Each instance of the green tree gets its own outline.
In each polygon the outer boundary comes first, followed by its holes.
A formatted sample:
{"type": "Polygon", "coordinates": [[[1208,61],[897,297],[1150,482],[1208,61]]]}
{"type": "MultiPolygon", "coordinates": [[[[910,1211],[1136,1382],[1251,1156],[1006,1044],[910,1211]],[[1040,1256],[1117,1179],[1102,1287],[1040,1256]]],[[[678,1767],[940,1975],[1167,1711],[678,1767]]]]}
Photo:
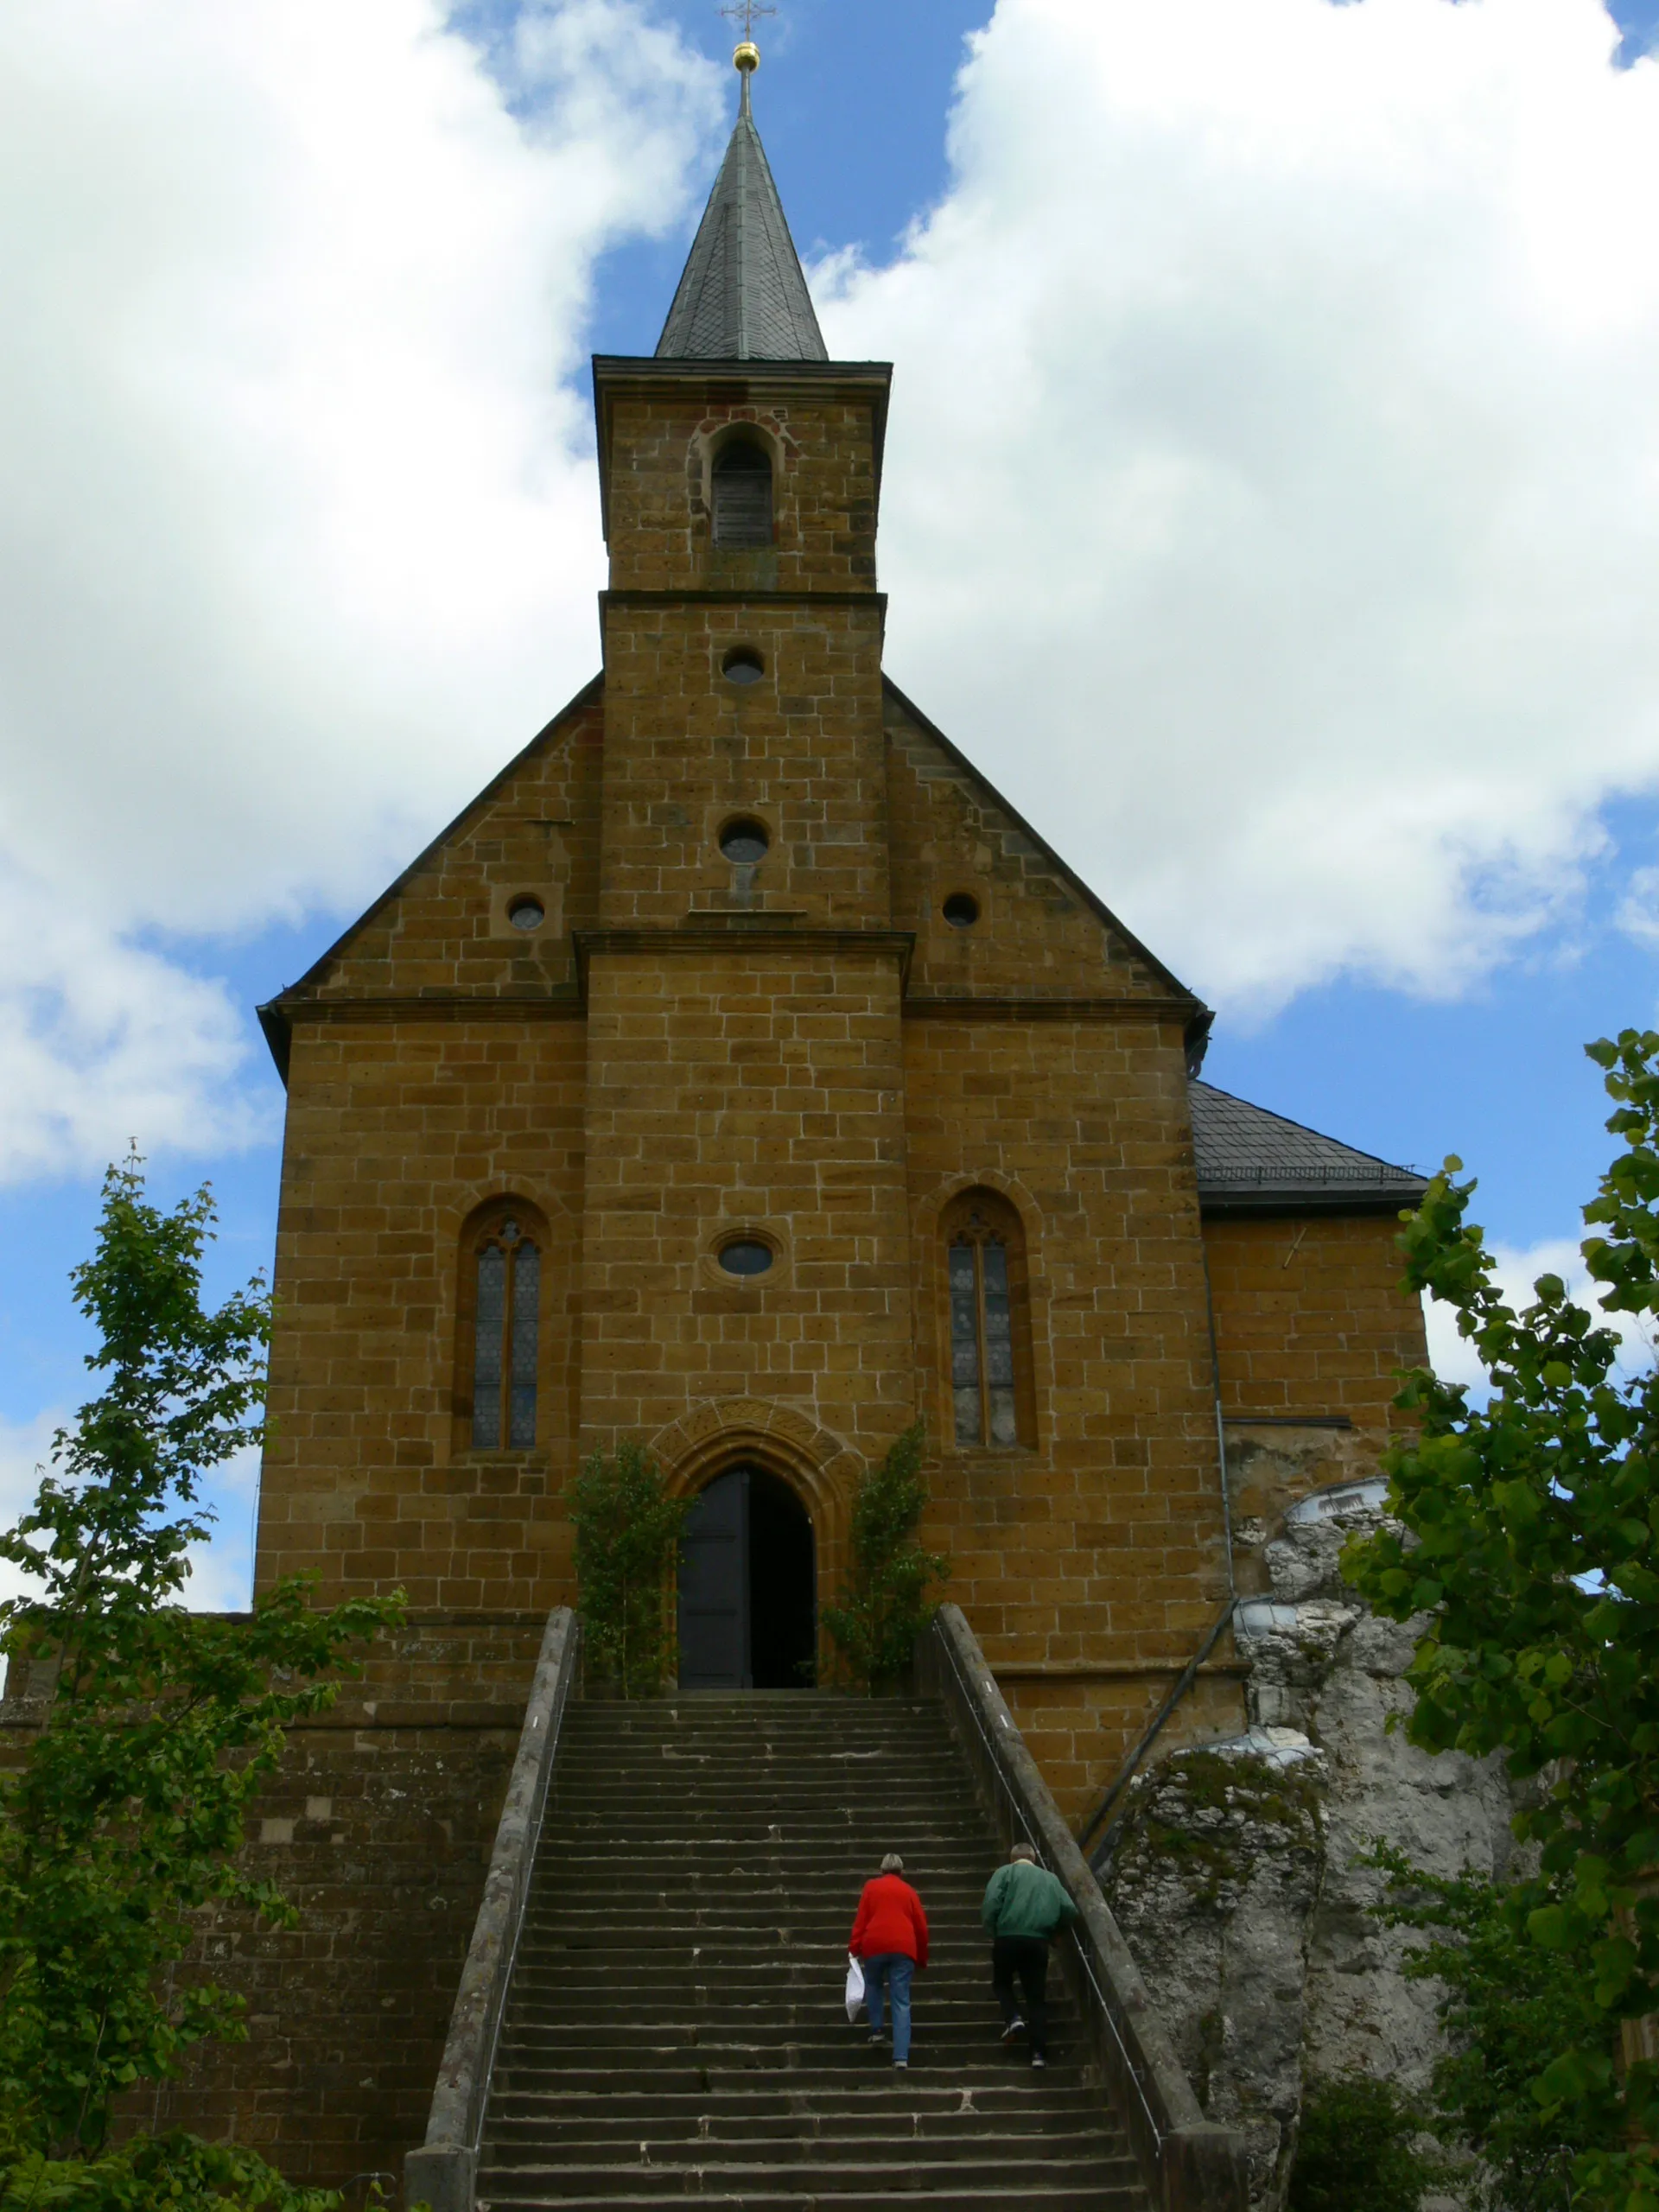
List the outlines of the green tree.
{"type": "MultiPolygon", "coordinates": [[[[1503,1906],[1516,1933],[1540,1950],[1587,1958],[1590,1991],[1605,2028],[1543,2051],[1533,2093],[1567,2139],[1592,2142],[1611,2097],[1630,2149],[1586,2149],[1576,2165],[1578,2188],[1597,2202],[1658,2207],[1659,2078],[1646,2060],[1617,2070],[1617,2024],[1659,2010],[1659,1381],[1650,1358],[1623,1374],[1617,1332],[1569,1298],[1559,1276],[1539,1277],[1534,1302],[1517,1313],[1501,1294],[1480,1230],[1465,1217],[1474,1185],[1455,1179],[1462,1163],[1451,1159],[1403,1230],[1407,1288],[1449,1304],[1492,1381],[1489,1403],[1472,1408],[1462,1388],[1414,1372],[1395,1402],[1417,1417],[1385,1457],[1395,1524],[1350,1546],[1345,1571],[1376,1609],[1396,1619],[1428,1615],[1408,1678],[1415,1696],[1408,1735],[1426,1751],[1503,1751],[1512,1777],[1538,1778],[1537,1801],[1515,1824],[1541,1853],[1537,1878],[1516,1885],[1503,1906]]],[[[1606,1127],[1624,1142],[1583,1216],[1593,1231],[1582,1247],[1604,1313],[1652,1313],[1659,1301],[1659,1033],[1629,1031],[1587,1047],[1617,1107],[1606,1127]]]]}
{"type": "Polygon", "coordinates": [[[213,1516],[200,1501],[205,1473],[258,1441],[270,1304],[258,1281],[211,1312],[201,1306],[201,1255],[215,1216],[207,1189],[166,1213],[148,1203],[137,1156],[106,1175],[94,1255],[70,1279],[99,1343],[86,1362],[105,1385],[58,1436],[33,1510],[0,1539],[0,1555],[36,1587],[0,1606],[0,1649],[42,1670],[51,1685],[43,1726],[0,1789],[0,2166],[16,2202],[86,2204],[137,2202],[242,2202],[218,2186],[242,2188],[247,2202],[302,2203],[254,2159],[242,2175],[186,2136],[103,2155],[115,2098],[137,2082],[168,2078],[188,2048],[206,2037],[242,2037],[242,1999],[205,1976],[178,1973],[202,1908],[243,1908],[278,1926],[297,1916],[278,1891],[240,1870],[244,1808],[280,1759],[287,1725],[327,1707],[349,1647],[402,1615],[397,1598],[313,1611],[300,1580],[283,1582],[243,1619],[191,1613],[181,1604],[189,1546],[206,1536],[213,1516]]]}
{"type": "Polygon", "coordinates": [[[878,1467],[865,1471],[855,1496],[851,1530],[851,1577],[837,1605],[824,1609],[824,1624],[839,1653],[844,1670],[855,1684],[874,1694],[891,1688],[907,1674],[917,1637],[932,1618],[939,1602],[929,1596],[930,1586],[949,1576],[948,1560],[922,1549],[914,1536],[928,1498],[920,1471],[925,1433],[919,1421],[896,1440],[878,1467]]]}
{"type": "Polygon", "coordinates": [[[1562,2050],[1607,2049],[1611,2040],[1608,2017],[1596,2001],[1592,1942],[1548,1949],[1533,1942],[1515,1910],[1512,1888],[1468,1871],[1453,1878],[1433,1876],[1415,1868],[1398,1849],[1379,1845],[1364,1859],[1389,1877],[1384,1896],[1371,1911],[1386,1926],[1408,1928],[1430,1938],[1402,1961],[1405,1978],[1438,1984],[1436,2009],[1448,2046],[1435,2064],[1424,2123],[1448,2149],[1478,2148],[1484,2175],[1460,2177],[1459,2192],[1498,2212],[1553,2212],[1573,2200],[1574,2168],[1584,2153],[1616,2150],[1624,2120],[1615,2076],[1608,2075],[1592,2095],[1571,2103],[1541,2102],[1533,2090],[1542,2064],[1562,2050]]]}
{"type": "Polygon", "coordinates": [[[692,1501],[670,1497],[665,1478],[652,1457],[637,1442],[624,1440],[613,1453],[596,1450],[582,1462],[574,1485],[571,1508],[586,1667],[596,1679],[616,1686],[626,1698],[658,1693],[676,1668],[677,1649],[673,1613],[673,1580],[682,1530],[692,1501]]]}
{"type": "Polygon", "coordinates": [[[1287,2212],[1415,2212],[1425,2190],[1440,2184],[1446,2171],[1442,2161],[1421,2152],[1416,2143],[1423,2121],[1416,2106],[1391,2082],[1357,2073],[1316,2078],[1306,2085],[1287,2200],[1287,2212]]]}

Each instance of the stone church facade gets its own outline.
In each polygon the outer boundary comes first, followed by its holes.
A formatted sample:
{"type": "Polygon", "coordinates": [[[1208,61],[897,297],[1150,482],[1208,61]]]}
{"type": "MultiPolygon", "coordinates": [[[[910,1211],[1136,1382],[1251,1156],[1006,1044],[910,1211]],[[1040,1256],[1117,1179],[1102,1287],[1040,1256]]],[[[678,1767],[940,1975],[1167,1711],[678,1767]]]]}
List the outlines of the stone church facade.
{"type": "MultiPolygon", "coordinates": [[[[1209,1013],[885,673],[877,552],[889,366],[829,359],[749,109],[744,106],[656,354],[593,365],[608,571],[600,672],[261,1020],[287,1088],[270,1403],[256,1575],[315,1574],[323,1599],[404,1588],[412,1616],[332,1717],[305,1735],[257,1846],[310,1911],[303,1971],[273,1938],[245,1945],[256,2035],[217,2076],[212,2108],[324,2179],[415,2139],[542,1622],[575,1595],[564,1493],[582,1453],[638,1439],[696,1506],[680,1597],[684,1686],[784,1687],[821,1654],[817,1616],[842,1580],[855,1482],[911,1422],[925,1421],[931,1505],[925,1531],[1064,1812],[1084,1816],[1249,1571],[1232,1529],[1368,1467],[1389,1424],[1395,1370],[1423,1357],[1421,1316],[1398,1294],[1397,1216],[1418,1179],[1203,1084],[1209,1013]]],[[[1222,1640],[1170,1729],[1186,1741],[1242,1726],[1243,1665],[1222,1640]]]]}

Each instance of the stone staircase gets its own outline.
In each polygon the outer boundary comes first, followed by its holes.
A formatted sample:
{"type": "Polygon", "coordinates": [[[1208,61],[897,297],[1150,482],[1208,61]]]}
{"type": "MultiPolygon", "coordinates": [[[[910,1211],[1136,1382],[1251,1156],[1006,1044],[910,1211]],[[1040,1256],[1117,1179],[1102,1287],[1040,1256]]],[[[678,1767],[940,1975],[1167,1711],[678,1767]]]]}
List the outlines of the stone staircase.
{"type": "Polygon", "coordinates": [[[1146,2212],[1147,2200],[1127,2144],[1081,2076],[1078,2023],[1056,1976],[1049,2068],[1032,2069],[1023,2043],[1002,2045],[976,1908],[1000,1851],[939,1709],[928,1704],[785,1693],[706,1694],[646,1704],[574,1703],[568,1708],[487,2107],[477,2200],[494,2211],[737,2205],[753,2212],[887,2212],[887,2208],[1033,2206],[1051,2212],[1146,2212]],[[916,1980],[911,2070],[899,2074],[843,2012],[845,1944],[860,1888],[887,1850],[899,1851],[929,1910],[934,1961],[916,1980]]]}

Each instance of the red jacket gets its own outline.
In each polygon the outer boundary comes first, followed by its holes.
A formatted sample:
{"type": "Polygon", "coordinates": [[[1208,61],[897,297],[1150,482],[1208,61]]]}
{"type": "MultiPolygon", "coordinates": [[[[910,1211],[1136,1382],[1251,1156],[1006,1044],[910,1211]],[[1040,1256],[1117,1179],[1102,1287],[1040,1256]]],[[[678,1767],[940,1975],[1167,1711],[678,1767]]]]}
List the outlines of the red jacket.
{"type": "Polygon", "coordinates": [[[864,1887],[849,1942],[849,1952],[861,1960],[893,1953],[912,1958],[918,1968],[925,1968],[928,1957],[928,1929],[925,1913],[918,1893],[899,1876],[887,1873],[868,1882],[864,1887]]]}

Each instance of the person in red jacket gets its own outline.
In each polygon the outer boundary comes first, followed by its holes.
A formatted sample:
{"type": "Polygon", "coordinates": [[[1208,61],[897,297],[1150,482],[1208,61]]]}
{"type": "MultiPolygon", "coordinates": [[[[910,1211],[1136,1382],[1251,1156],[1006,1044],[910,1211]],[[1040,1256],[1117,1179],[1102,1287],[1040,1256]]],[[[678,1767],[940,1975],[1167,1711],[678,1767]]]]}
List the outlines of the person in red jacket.
{"type": "Polygon", "coordinates": [[[864,1885],[848,1948],[862,1967],[873,2045],[883,2043],[883,1994],[890,1999],[894,2067],[907,2069],[911,2033],[910,1993],[912,1974],[927,1967],[929,1927],[918,1894],[903,1878],[903,1860],[897,1853],[888,1853],[881,1859],[880,1876],[864,1885]]]}

